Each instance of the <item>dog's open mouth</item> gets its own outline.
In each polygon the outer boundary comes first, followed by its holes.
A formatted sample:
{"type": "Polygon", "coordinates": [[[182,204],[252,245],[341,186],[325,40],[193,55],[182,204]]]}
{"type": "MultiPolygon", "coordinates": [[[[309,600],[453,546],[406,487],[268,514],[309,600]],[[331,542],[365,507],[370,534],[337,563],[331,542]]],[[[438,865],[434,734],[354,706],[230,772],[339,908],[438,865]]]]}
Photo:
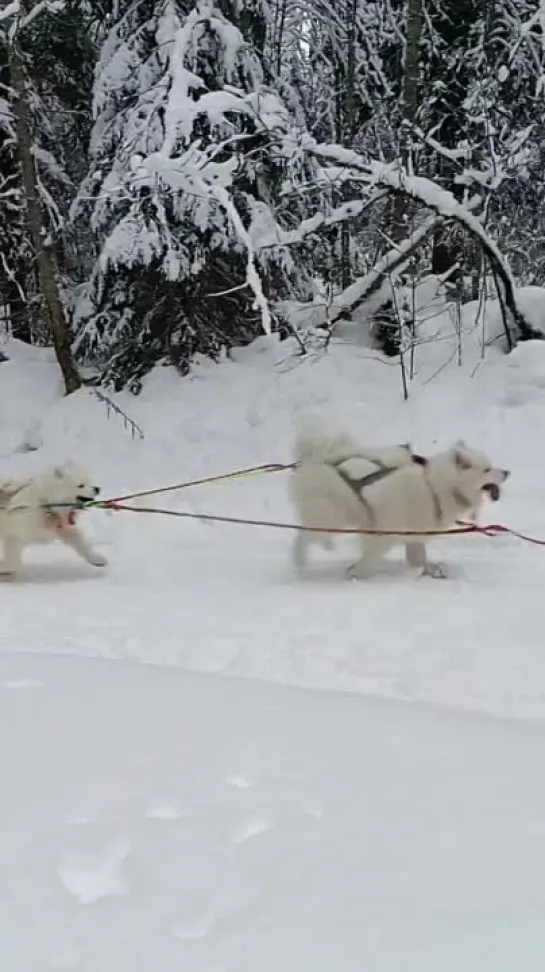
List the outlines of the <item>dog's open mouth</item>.
{"type": "Polygon", "coordinates": [[[490,499],[495,502],[499,500],[501,496],[501,490],[498,484],[494,483],[488,483],[483,486],[483,492],[487,493],[490,499]]]}

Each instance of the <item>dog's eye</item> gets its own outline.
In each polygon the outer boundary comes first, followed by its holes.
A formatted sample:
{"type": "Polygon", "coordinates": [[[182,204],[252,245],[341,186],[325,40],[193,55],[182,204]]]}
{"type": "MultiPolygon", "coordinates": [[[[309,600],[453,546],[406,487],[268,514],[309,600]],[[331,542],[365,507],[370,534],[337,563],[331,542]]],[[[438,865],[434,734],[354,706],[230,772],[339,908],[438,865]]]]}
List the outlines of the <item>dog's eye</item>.
{"type": "Polygon", "coordinates": [[[79,484],[77,488],[82,490],[86,488],[86,484],[79,484]]]}
{"type": "Polygon", "coordinates": [[[486,475],[492,472],[492,468],[490,467],[488,467],[483,470],[484,475],[486,475]]]}

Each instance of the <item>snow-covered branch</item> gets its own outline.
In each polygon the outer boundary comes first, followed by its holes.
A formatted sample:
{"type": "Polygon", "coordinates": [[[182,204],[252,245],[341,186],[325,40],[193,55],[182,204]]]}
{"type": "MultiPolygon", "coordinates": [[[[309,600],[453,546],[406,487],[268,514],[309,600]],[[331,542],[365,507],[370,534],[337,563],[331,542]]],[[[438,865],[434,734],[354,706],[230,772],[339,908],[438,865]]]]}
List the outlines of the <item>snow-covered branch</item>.
{"type": "Polygon", "coordinates": [[[353,151],[336,145],[319,145],[309,140],[305,144],[308,152],[322,159],[341,164],[363,176],[370,187],[381,185],[393,192],[409,196],[435,212],[441,219],[452,219],[461,224],[471,236],[477,239],[500,279],[505,291],[505,301],[523,338],[544,337],[526,319],[516,300],[515,284],[509,267],[497,245],[483,227],[479,219],[465,206],[458,202],[452,193],[427,178],[409,175],[399,163],[389,165],[373,160],[366,160],[353,151]]]}
{"type": "Polygon", "coordinates": [[[13,0],[9,2],[0,10],[0,27],[7,23],[7,38],[10,43],[14,40],[15,36],[27,27],[31,25],[36,19],[44,13],[49,13],[54,14],[59,13],[65,8],[65,0],[39,0],[34,4],[30,10],[25,10],[21,3],[21,0],[13,0]]]}

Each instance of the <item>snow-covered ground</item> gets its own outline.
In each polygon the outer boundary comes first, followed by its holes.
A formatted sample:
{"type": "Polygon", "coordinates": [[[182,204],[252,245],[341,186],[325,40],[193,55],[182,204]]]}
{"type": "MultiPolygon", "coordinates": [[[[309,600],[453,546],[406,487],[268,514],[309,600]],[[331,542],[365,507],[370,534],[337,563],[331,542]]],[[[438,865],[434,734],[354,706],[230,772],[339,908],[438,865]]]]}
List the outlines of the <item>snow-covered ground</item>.
{"type": "Polygon", "coordinates": [[[8,972],[72,970],[79,972],[236,972],[333,972],[460,972],[541,972],[545,953],[545,781],[541,770],[545,748],[542,727],[450,714],[419,706],[365,699],[347,694],[314,692],[98,659],[35,657],[15,652],[0,656],[0,725],[2,730],[0,835],[1,891],[0,959],[8,972]]]}
{"type": "MultiPolygon", "coordinates": [[[[132,513],[86,513],[88,530],[111,560],[106,573],[86,567],[61,548],[32,550],[23,582],[1,586],[0,719],[4,720],[2,753],[0,957],[8,972],[59,969],[93,972],[277,970],[465,970],[542,969],[544,958],[545,787],[540,770],[545,754],[545,656],[542,633],[545,551],[511,538],[471,537],[437,542],[438,554],[452,564],[452,578],[444,582],[409,577],[398,560],[371,582],[356,584],[344,580],[352,543],[319,557],[311,577],[296,579],[289,560],[289,533],[132,513]]],[[[368,350],[354,325],[324,354],[296,357],[293,345],[262,340],[218,366],[202,361],[184,382],[168,369],[156,369],[139,397],[114,396],[146,434],[135,439],[88,389],[63,400],[52,353],[9,342],[2,347],[12,360],[0,364],[0,456],[4,473],[40,469],[65,458],[83,459],[107,494],[157,487],[260,463],[289,461],[294,430],[310,412],[338,421],[371,443],[409,440],[423,453],[463,436],[513,471],[502,502],[490,510],[491,519],[545,538],[545,490],[542,442],[545,413],[545,346],[532,341],[505,358],[494,346],[480,359],[481,327],[471,328],[471,307],[464,316],[460,367],[455,326],[438,306],[421,325],[409,400],[402,402],[399,365],[368,350]],[[29,430],[44,442],[35,453],[13,454],[29,430]]],[[[155,497],[154,506],[290,520],[283,473],[155,497]]],[[[523,295],[537,322],[544,304],[542,291],[523,295]]],[[[489,312],[487,340],[498,324],[489,312]]]]}

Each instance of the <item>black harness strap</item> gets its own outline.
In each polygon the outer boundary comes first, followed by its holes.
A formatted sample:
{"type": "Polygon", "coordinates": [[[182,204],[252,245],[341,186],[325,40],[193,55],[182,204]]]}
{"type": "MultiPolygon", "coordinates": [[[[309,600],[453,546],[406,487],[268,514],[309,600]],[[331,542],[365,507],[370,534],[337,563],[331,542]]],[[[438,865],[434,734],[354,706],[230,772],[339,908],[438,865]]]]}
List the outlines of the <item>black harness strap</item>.
{"type": "Polygon", "coordinates": [[[434,517],[436,525],[440,525],[443,520],[443,510],[439,496],[430,481],[426,472],[424,472],[424,478],[430,492],[434,510],[434,517]]]}
{"type": "Polygon", "coordinates": [[[351,477],[340,467],[346,462],[353,458],[360,458],[350,456],[332,464],[340,477],[355,494],[366,510],[368,514],[371,526],[376,526],[376,515],[372,506],[367,500],[364,494],[364,489],[369,486],[384,479],[398,467],[386,466],[376,460],[368,460],[379,468],[363,477],[355,478],[351,477]]]}
{"type": "Polygon", "coordinates": [[[351,477],[340,467],[346,462],[354,458],[361,458],[354,455],[354,457],[349,457],[333,464],[340,477],[359,495],[363,489],[381,480],[394,471],[398,467],[388,467],[376,460],[367,460],[378,468],[376,470],[362,477],[356,478],[351,477]]]}

